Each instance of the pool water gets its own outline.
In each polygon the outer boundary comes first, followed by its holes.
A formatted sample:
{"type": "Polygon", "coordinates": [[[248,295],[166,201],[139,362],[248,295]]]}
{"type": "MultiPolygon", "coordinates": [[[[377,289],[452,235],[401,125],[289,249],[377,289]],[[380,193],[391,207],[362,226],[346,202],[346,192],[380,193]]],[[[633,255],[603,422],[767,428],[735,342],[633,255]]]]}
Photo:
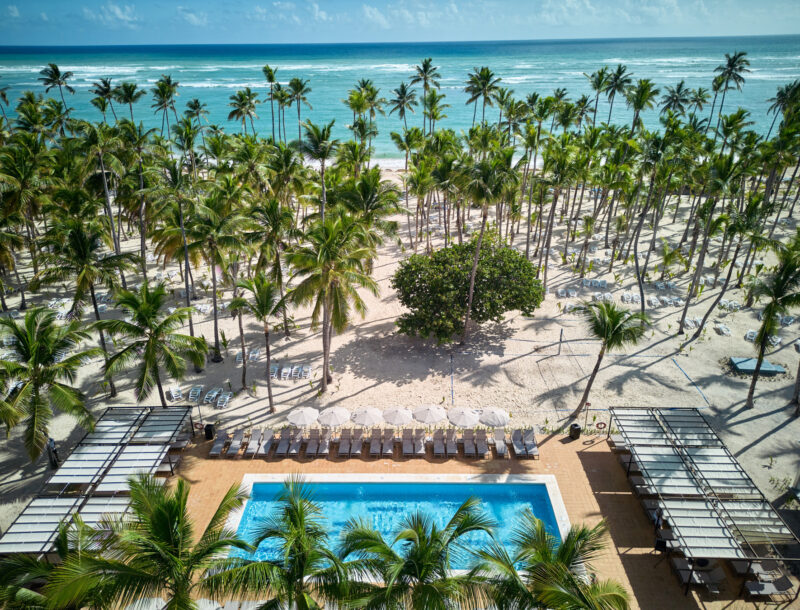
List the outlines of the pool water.
{"type": "MultiPolygon", "coordinates": [[[[496,522],[495,537],[509,548],[513,531],[523,510],[530,508],[552,535],[560,538],[556,519],[545,484],[529,483],[307,483],[315,503],[321,506],[333,549],[337,548],[339,534],[349,520],[356,517],[368,519],[387,541],[391,541],[398,524],[406,515],[419,510],[433,517],[438,527],[444,527],[461,504],[472,495],[481,498],[481,509],[496,522]]],[[[277,498],[283,489],[283,483],[255,483],[236,532],[242,539],[253,542],[262,523],[273,514],[278,506],[277,498]]],[[[267,540],[261,544],[253,556],[256,559],[270,559],[278,557],[277,542],[267,540]]],[[[473,549],[489,541],[488,536],[480,531],[464,536],[463,541],[473,549]]],[[[454,569],[465,569],[469,567],[471,557],[458,553],[450,566],[454,569]]],[[[237,555],[247,555],[240,551],[233,551],[237,555]]]]}

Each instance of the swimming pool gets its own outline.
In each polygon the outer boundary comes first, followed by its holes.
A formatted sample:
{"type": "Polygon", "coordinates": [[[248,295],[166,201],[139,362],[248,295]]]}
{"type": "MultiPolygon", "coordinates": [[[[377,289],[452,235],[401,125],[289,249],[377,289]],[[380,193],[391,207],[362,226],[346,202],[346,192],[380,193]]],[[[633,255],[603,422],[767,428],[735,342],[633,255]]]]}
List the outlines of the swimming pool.
{"type": "MultiPolygon", "coordinates": [[[[461,504],[471,495],[482,499],[482,508],[497,524],[496,535],[503,544],[508,544],[521,511],[529,507],[553,535],[561,538],[569,528],[568,518],[554,477],[550,475],[448,475],[432,476],[410,475],[306,475],[304,480],[312,490],[314,501],[321,506],[329,533],[331,544],[335,549],[339,533],[348,520],[355,517],[367,518],[389,541],[398,523],[411,512],[421,510],[433,516],[438,526],[444,526],[461,504]]],[[[246,475],[243,484],[251,496],[242,509],[232,516],[228,524],[245,540],[253,541],[260,525],[273,511],[287,475],[246,475]]],[[[267,540],[261,544],[254,555],[257,560],[276,556],[276,546],[267,540]]],[[[473,548],[489,540],[486,534],[475,532],[463,540],[473,548]]],[[[454,569],[466,569],[468,559],[462,556],[452,565],[454,569]]]]}

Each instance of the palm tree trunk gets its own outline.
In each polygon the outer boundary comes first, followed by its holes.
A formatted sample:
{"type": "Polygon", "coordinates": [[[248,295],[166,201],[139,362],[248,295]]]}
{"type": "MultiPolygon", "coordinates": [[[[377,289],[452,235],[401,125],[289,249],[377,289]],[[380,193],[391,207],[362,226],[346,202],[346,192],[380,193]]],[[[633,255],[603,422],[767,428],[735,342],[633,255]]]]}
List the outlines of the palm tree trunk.
{"type": "Polygon", "coordinates": [[[160,377],[160,374],[158,369],[158,365],[156,364],[154,371],[153,371],[161,402],[161,406],[166,409],[167,405],[165,395],[160,377]]]}
{"type": "MultiPolygon", "coordinates": [[[[191,311],[191,297],[189,277],[190,273],[188,248],[185,231],[182,198],[178,197],[179,219],[182,239],[182,243],[184,254],[184,269],[185,305],[189,310],[189,324],[190,336],[194,337],[193,317],[191,311]]],[[[197,373],[199,371],[196,366],[197,373]]]]}
{"type": "Polygon", "coordinates": [[[298,98],[297,103],[297,109],[298,131],[298,142],[300,142],[302,138],[301,135],[301,116],[300,105],[300,101],[298,98]]]}
{"type": "Polygon", "coordinates": [[[275,409],[271,381],[271,352],[270,347],[269,326],[265,321],[264,326],[264,330],[266,354],[266,374],[268,398],[270,413],[275,414],[275,409]]]}
{"type": "Polygon", "coordinates": [[[328,382],[329,354],[329,339],[328,326],[330,325],[327,301],[327,295],[323,295],[323,313],[322,330],[323,352],[323,369],[321,379],[321,392],[323,393],[327,392],[328,382]]]}
{"type": "MultiPolygon", "coordinates": [[[[100,314],[96,299],[95,289],[93,283],[90,286],[90,293],[95,317],[98,322],[100,321],[100,314]]],[[[105,364],[106,368],[108,364],[108,352],[104,334],[102,329],[98,329],[99,336],[102,350],[103,350],[105,364]]],[[[109,396],[112,398],[116,396],[116,390],[112,378],[108,376],[109,392],[109,396]]],[[[163,402],[163,396],[162,398],[162,404],[163,402]]]]}
{"type": "Polygon", "coordinates": [[[482,243],[488,216],[488,204],[484,203],[482,207],[482,215],[481,228],[478,240],[476,244],[472,267],[470,277],[470,282],[462,338],[459,344],[463,345],[466,341],[468,337],[471,308],[473,300],[475,282],[482,243]]]}
{"type": "Polygon", "coordinates": [[[112,211],[105,167],[102,154],[98,154],[98,157],[100,165],[105,202],[105,211],[110,224],[110,230],[115,251],[118,256],[120,253],[120,246],[117,234],[115,230],[115,225],[112,211]]]}
{"type": "Polygon", "coordinates": [[[269,96],[270,98],[271,118],[272,126],[272,133],[273,145],[275,142],[275,125],[274,106],[273,91],[273,87],[270,83],[270,92],[269,96]]]}
{"type": "Polygon", "coordinates": [[[764,358],[768,337],[765,335],[760,345],[755,369],[753,375],[745,405],[748,408],[754,408],[754,395],[756,386],[764,358]]]}
{"type": "Polygon", "coordinates": [[[242,389],[246,391],[247,387],[246,377],[247,375],[247,366],[248,354],[246,353],[244,331],[243,327],[242,314],[240,309],[237,314],[240,337],[240,342],[242,353],[242,389]]]}
{"type": "Polygon", "coordinates": [[[729,263],[729,269],[724,283],[719,293],[710,306],[703,318],[700,325],[692,337],[693,340],[699,337],[708,319],[728,289],[735,265],[734,264],[738,256],[743,241],[740,239],[737,245],[732,258],[729,263]]]}
{"type": "Polygon", "coordinates": [[[217,290],[216,259],[212,258],[211,264],[212,272],[212,294],[213,312],[214,334],[214,353],[212,357],[212,362],[221,362],[223,359],[220,352],[218,324],[217,290]]]}
{"type": "Polygon", "coordinates": [[[606,349],[605,343],[601,347],[595,366],[591,374],[579,404],[575,412],[573,412],[572,417],[577,417],[584,407],[602,362],[606,349]]]}

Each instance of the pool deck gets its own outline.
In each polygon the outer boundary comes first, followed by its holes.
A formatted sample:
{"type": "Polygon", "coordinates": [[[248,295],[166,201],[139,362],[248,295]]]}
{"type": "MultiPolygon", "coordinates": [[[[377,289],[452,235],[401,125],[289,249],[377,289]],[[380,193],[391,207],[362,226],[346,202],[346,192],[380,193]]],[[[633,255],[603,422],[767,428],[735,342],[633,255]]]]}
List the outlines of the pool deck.
{"type": "Polygon", "coordinates": [[[187,507],[199,530],[207,525],[222,496],[232,484],[242,482],[247,474],[321,474],[325,473],[404,474],[511,474],[554,475],[571,523],[592,525],[605,518],[609,528],[609,543],[607,549],[594,563],[599,579],[610,578],[621,582],[631,594],[632,608],[655,609],[707,608],[712,609],[757,608],[756,604],[736,599],[742,584],[729,574],[720,595],[714,598],[694,590],[685,596],[677,578],[670,569],[669,560],[653,552],[653,528],[627,482],[624,471],[605,441],[605,436],[585,437],[575,441],[563,436],[538,436],[541,460],[517,460],[407,459],[341,458],[309,460],[303,459],[207,459],[212,441],[203,441],[197,436],[198,443],[185,451],[177,474],[192,485],[187,507]]]}

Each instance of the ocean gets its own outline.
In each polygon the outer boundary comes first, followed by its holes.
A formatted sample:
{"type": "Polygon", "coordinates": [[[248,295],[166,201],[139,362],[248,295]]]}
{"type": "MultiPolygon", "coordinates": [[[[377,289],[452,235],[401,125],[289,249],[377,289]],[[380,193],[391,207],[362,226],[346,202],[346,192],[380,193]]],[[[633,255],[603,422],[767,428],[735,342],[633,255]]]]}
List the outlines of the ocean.
{"type": "MultiPolygon", "coordinates": [[[[8,93],[12,106],[23,90],[43,91],[37,73],[48,62],[56,62],[63,71],[72,71],[75,94],[67,98],[75,117],[97,120],[102,116],[90,103],[89,87],[100,77],[111,77],[114,84],[130,80],[149,90],[163,73],[179,82],[178,112],[194,97],[208,105],[208,120],[233,133],[241,128],[236,121],[227,121],[229,97],[238,89],[249,86],[265,100],[267,88],[261,70],[264,63],[278,69],[278,80],[285,85],[293,76],[309,80],[311,108],[302,107],[302,118],[320,122],[336,119],[335,136],[347,139],[352,114],[342,101],[360,78],[370,78],[388,100],[401,81],[409,82],[415,66],[422,58],[432,57],[441,74],[441,92],[446,95],[446,119],[436,125],[461,131],[470,128],[474,108],[465,105],[464,80],[473,67],[489,66],[521,100],[531,92],[548,95],[556,88],[567,88],[571,100],[592,92],[584,75],[606,65],[626,64],[635,78],[650,78],[661,88],[684,79],[689,87],[710,87],[715,67],[724,61],[724,54],[746,50],[752,66],[742,91],[729,91],[724,108],[733,111],[738,105],[750,111],[755,130],[766,134],[772,117],[767,115],[768,101],[779,86],[800,78],[800,36],[768,37],[426,43],[257,45],[127,46],[105,47],[0,47],[0,86],[9,86],[8,93]]],[[[374,143],[376,156],[386,159],[400,156],[390,140],[390,131],[403,129],[397,114],[377,117],[378,136],[374,143]]],[[[150,94],[134,106],[135,119],[150,127],[160,128],[161,118],[154,114],[150,94]]],[[[269,102],[259,105],[255,128],[262,136],[272,132],[269,102]]],[[[623,100],[616,99],[611,121],[628,124],[632,117],[623,100]]],[[[642,118],[647,128],[658,128],[658,109],[646,112],[642,118]]],[[[297,134],[295,108],[285,114],[288,135],[297,134]]],[[[606,121],[609,107],[602,96],[597,117],[606,121]]],[[[408,117],[409,125],[422,125],[420,108],[408,117]]],[[[497,121],[497,108],[488,108],[487,119],[497,121]]]]}

